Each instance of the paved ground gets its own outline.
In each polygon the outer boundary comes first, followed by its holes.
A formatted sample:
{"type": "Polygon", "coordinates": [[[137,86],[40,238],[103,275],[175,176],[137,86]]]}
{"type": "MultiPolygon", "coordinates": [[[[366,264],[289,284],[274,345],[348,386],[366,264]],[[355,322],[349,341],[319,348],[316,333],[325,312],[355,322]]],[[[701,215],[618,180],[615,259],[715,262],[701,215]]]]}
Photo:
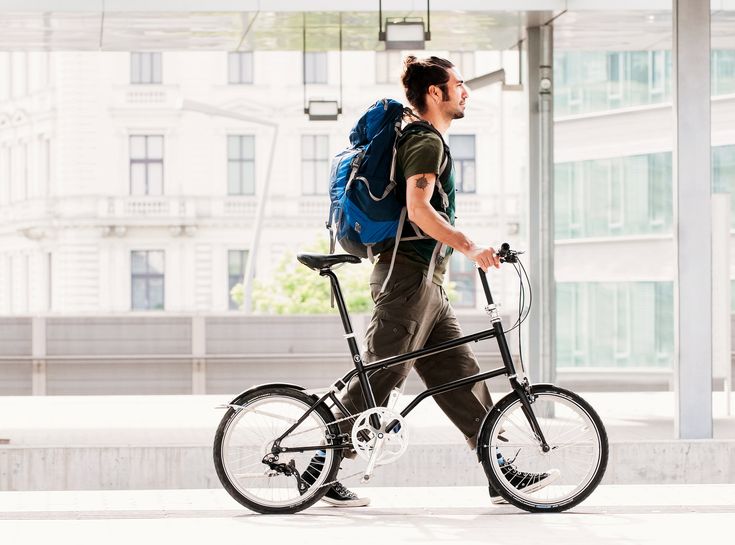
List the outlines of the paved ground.
{"type": "Polygon", "coordinates": [[[0,539],[9,545],[72,544],[76,545],[172,543],[176,545],[242,543],[258,545],[269,542],[311,544],[339,541],[357,544],[382,542],[387,544],[438,543],[513,545],[544,543],[571,545],[630,544],[688,545],[711,541],[717,543],[729,542],[735,520],[735,485],[710,485],[602,486],[581,506],[562,514],[529,514],[508,506],[491,506],[484,487],[418,488],[383,488],[361,489],[373,499],[370,507],[341,509],[319,504],[297,515],[267,516],[252,513],[239,506],[223,490],[40,492],[0,492],[0,539]]]}

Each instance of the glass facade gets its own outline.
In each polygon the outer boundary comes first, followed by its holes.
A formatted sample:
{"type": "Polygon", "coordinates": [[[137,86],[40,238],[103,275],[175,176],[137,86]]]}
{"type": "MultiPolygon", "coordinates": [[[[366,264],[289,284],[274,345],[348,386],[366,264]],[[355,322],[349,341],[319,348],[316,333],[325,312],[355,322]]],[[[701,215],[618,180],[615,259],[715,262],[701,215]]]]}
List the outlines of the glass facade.
{"type": "MultiPolygon", "coordinates": [[[[600,112],[609,110],[670,102],[672,97],[672,56],[669,50],[651,51],[556,51],[554,59],[554,70],[555,88],[554,107],[555,115],[560,116],[600,112]]],[[[713,96],[735,93],[735,50],[713,50],[711,56],[711,87],[713,96]]]]}
{"type": "Polygon", "coordinates": [[[616,368],[635,367],[669,368],[673,364],[674,330],[673,282],[586,282],[582,283],[556,283],[557,306],[556,319],[556,355],[558,367],[616,368]]]}
{"type": "Polygon", "coordinates": [[[662,153],[555,164],[555,239],[566,239],[666,233],[670,232],[672,227],[673,205],[671,152],[662,153]]]}

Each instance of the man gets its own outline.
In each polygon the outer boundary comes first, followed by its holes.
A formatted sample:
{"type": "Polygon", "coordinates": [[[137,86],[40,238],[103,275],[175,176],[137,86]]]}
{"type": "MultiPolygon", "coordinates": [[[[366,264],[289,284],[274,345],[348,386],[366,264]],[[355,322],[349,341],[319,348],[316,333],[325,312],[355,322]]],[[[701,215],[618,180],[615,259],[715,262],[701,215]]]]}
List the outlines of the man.
{"type": "MultiPolygon", "coordinates": [[[[463,118],[468,94],[461,76],[450,61],[435,57],[420,60],[409,55],[405,60],[402,82],[409,102],[418,116],[436,130],[411,131],[400,139],[396,152],[397,191],[405,195],[408,219],[431,238],[400,242],[393,269],[389,274],[392,251],[381,254],[373,269],[370,282],[375,307],[365,340],[366,353],[363,359],[368,362],[438,344],[462,336],[460,327],[442,286],[449,254],[435,261],[432,277],[427,278],[438,241],[463,254],[485,271],[501,264],[495,250],[478,246],[464,233],[454,227],[455,185],[453,163],[443,137],[453,120],[463,118]]],[[[454,349],[375,373],[370,379],[377,405],[385,405],[392,389],[402,383],[413,366],[428,388],[477,374],[480,368],[468,344],[454,349]]],[[[490,393],[483,382],[435,396],[435,401],[465,437],[470,448],[475,449],[479,425],[492,404],[490,393]]],[[[337,482],[322,499],[336,505],[363,506],[369,504],[368,498],[360,498],[337,482]]],[[[353,414],[366,410],[359,381],[353,381],[346,390],[342,401],[353,414]]],[[[309,475],[317,474],[324,460],[316,456],[302,477],[309,482],[315,482],[309,475]]],[[[545,476],[523,474],[523,483],[540,488],[545,476]]],[[[503,501],[492,489],[491,497],[495,504],[503,501]]]]}

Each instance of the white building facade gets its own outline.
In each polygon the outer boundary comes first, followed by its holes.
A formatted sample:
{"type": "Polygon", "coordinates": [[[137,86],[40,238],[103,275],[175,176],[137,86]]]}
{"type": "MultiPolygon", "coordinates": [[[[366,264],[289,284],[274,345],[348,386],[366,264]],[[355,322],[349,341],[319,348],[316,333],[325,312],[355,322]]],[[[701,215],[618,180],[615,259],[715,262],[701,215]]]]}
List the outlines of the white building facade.
{"type": "MultiPolygon", "coordinates": [[[[263,226],[254,263],[256,278],[267,278],[282,257],[326,237],[324,226],[329,206],[327,185],[331,156],[346,145],[349,128],[368,105],[385,96],[403,100],[399,79],[401,55],[397,53],[352,52],[306,53],[306,63],[301,52],[52,52],[0,53],[0,315],[23,315],[44,313],[217,312],[237,309],[229,290],[242,279],[252,249],[257,204],[267,189],[263,226]],[[186,100],[277,123],[279,131],[270,185],[264,187],[274,130],[268,125],[187,111],[186,100]],[[343,83],[342,116],[335,122],[309,121],[303,112],[304,95],[340,100],[340,77],[343,83]]],[[[517,241],[523,213],[519,191],[525,184],[525,95],[492,89],[474,95],[465,119],[455,122],[449,137],[459,172],[458,224],[480,242],[517,241]]],[[[457,306],[478,306],[474,272],[458,259],[454,271],[458,288],[457,306]]],[[[501,66],[501,52],[463,53],[439,52],[454,58],[469,78],[478,66],[501,66]]],[[[499,291],[515,293],[514,279],[498,278],[499,291]]]]}

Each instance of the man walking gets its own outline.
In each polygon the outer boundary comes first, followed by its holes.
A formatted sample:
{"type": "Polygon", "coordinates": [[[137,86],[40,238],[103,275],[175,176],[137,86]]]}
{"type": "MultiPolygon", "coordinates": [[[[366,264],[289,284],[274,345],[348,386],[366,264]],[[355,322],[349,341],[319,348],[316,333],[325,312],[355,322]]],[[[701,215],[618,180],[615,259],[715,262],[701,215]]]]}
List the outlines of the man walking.
{"type": "MultiPolygon", "coordinates": [[[[396,191],[405,197],[408,219],[431,238],[400,242],[391,272],[392,251],[381,254],[374,267],[370,281],[375,308],[366,334],[364,359],[366,363],[445,342],[462,336],[460,327],[442,285],[451,250],[458,251],[485,271],[501,264],[494,248],[480,247],[454,226],[455,206],[455,179],[450,151],[443,138],[453,120],[463,118],[468,94],[461,76],[450,61],[436,57],[424,59],[408,56],[405,60],[402,81],[407,99],[420,119],[429,125],[425,130],[413,130],[400,139],[396,151],[396,191]],[[436,253],[437,243],[448,246],[446,255],[436,253]]],[[[377,405],[385,405],[392,389],[402,384],[413,366],[428,388],[479,373],[479,366],[468,344],[456,348],[374,373],[370,378],[377,405]]],[[[464,436],[470,448],[475,449],[480,423],[493,404],[488,389],[482,381],[434,397],[435,401],[464,436]]],[[[336,505],[363,506],[369,503],[368,498],[360,498],[337,482],[322,499],[336,505]]],[[[359,381],[352,381],[341,400],[354,415],[366,409],[359,381]]],[[[525,482],[539,488],[545,478],[544,474],[528,476],[524,473],[525,482]]],[[[502,500],[491,490],[493,503],[502,500]]],[[[313,470],[320,460],[315,459],[309,469],[313,470]]],[[[313,482],[306,471],[304,479],[313,482]]]]}

